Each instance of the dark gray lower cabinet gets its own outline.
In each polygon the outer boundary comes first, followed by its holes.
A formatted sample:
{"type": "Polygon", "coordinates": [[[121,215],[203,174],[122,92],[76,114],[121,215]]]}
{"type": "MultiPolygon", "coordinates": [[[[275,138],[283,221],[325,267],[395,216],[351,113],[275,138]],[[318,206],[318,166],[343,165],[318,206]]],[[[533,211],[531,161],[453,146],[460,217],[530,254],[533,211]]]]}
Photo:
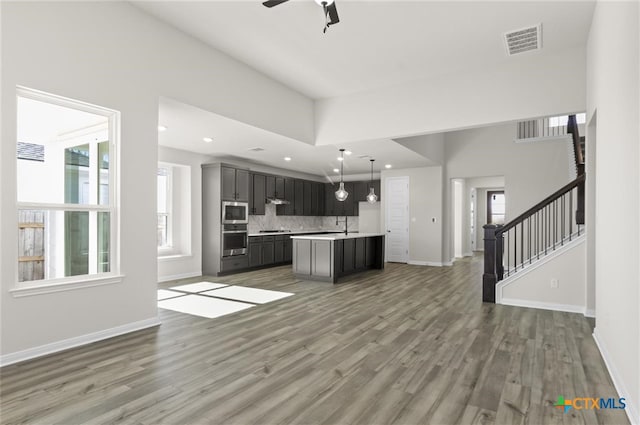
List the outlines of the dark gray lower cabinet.
{"type": "Polygon", "coordinates": [[[365,267],[369,268],[375,264],[376,258],[376,238],[368,237],[366,238],[365,253],[365,267]]]}
{"type": "Polygon", "coordinates": [[[226,267],[221,271],[237,270],[274,265],[291,263],[292,259],[292,241],[289,235],[277,235],[273,236],[253,236],[249,237],[249,247],[248,254],[244,259],[244,263],[238,263],[238,259],[234,259],[233,263],[228,263],[226,267]]]}
{"type": "Polygon", "coordinates": [[[274,240],[274,262],[277,263],[282,263],[284,260],[284,253],[285,245],[284,236],[275,236],[274,240]]]}
{"type": "Polygon", "coordinates": [[[239,256],[235,257],[222,258],[221,262],[221,272],[235,271],[245,269],[249,267],[249,259],[245,256],[239,256]]]}
{"type": "Polygon", "coordinates": [[[365,254],[366,238],[359,238],[355,240],[355,269],[360,270],[365,268],[365,254]]]}
{"type": "Polygon", "coordinates": [[[275,261],[274,238],[274,236],[263,236],[262,249],[262,265],[272,265],[275,261]]]}
{"type": "Polygon", "coordinates": [[[328,239],[314,238],[314,236],[297,238],[293,240],[293,271],[296,276],[305,280],[316,280],[337,283],[340,278],[351,274],[373,269],[384,269],[384,235],[369,237],[353,237],[346,239],[326,240],[328,239]]]}
{"type": "Polygon", "coordinates": [[[262,237],[249,237],[249,267],[257,267],[262,265],[262,237]]]}
{"type": "Polygon", "coordinates": [[[356,239],[345,239],[344,242],[343,263],[343,267],[342,271],[345,273],[352,273],[355,269],[355,243],[356,239]]]}
{"type": "Polygon", "coordinates": [[[283,262],[287,263],[291,263],[292,261],[292,249],[293,251],[292,241],[289,235],[286,235],[284,239],[284,257],[283,262]]]}

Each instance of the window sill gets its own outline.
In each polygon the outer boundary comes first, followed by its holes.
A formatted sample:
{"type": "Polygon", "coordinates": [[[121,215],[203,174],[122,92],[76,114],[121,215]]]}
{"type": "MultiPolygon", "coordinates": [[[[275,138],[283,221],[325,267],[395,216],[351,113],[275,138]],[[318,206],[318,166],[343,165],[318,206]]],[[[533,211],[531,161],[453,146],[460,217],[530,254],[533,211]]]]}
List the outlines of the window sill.
{"type": "Polygon", "coordinates": [[[158,261],[160,262],[173,261],[184,260],[194,257],[190,254],[159,254],[158,257],[158,261]]]}
{"type": "Polygon", "coordinates": [[[88,279],[60,282],[53,282],[30,286],[21,287],[17,287],[9,290],[13,297],[17,298],[22,297],[46,294],[58,292],[69,291],[92,287],[118,283],[122,282],[124,275],[108,275],[110,276],[87,278],[88,279]]]}

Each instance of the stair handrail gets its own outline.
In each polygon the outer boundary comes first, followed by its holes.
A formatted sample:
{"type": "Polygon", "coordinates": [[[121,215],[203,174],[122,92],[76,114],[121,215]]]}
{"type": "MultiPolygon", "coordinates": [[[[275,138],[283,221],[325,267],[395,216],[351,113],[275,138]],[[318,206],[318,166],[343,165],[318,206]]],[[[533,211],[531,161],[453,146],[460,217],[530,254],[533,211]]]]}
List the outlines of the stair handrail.
{"type": "Polygon", "coordinates": [[[584,173],[584,168],[579,166],[584,166],[584,154],[583,154],[580,142],[579,129],[575,115],[569,115],[567,125],[567,133],[570,133],[572,135],[572,139],[574,151],[574,155],[577,171],[578,169],[578,174],[584,173]]]}
{"type": "Polygon", "coordinates": [[[568,193],[572,190],[577,187],[586,180],[586,174],[581,174],[575,179],[553,193],[524,212],[500,227],[496,231],[496,235],[503,233],[514,227],[537,212],[550,204],[554,201],[559,199],[564,195],[568,193]]]}

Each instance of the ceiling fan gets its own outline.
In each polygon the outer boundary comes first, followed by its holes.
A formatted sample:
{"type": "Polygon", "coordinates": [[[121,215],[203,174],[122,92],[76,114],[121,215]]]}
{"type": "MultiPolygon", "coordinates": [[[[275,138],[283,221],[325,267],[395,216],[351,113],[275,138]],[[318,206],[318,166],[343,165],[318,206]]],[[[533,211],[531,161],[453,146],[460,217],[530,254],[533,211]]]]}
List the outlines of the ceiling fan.
{"type": "MultiPolygon", "coordinates": [[[[339,18],[334,0],[314,0],[317,4],[323,7],[324,14],[325,18],[325,26],[322,33],[326,33],[329,26],[339,23],[339,18]]],[[[269,8],[276,6],[289,0],[268,0],[263,2],[263,5],[269,8]]]]}

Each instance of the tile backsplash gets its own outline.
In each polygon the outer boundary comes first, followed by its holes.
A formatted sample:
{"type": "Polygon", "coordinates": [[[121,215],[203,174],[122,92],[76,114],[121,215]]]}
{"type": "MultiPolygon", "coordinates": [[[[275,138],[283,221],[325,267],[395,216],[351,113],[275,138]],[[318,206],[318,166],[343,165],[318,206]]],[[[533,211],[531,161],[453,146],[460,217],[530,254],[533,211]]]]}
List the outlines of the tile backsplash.
{"type": "MultiPolygon", "coordinates": [[[[335,230],[344,230],[344,217],[339,217],[339,224],[336,225],[336,217],[306,216],[280,216],[276,215],[276,205],[272,204],[266,204],[265,209],[265,215],[249,215],[248,229],[249,233],[257,233],[261,230],[314,230],[318,229],[335,230]]],[[[348,217],[348,230],[353,231],[358,231],[358,217],[348,217]]]]}

